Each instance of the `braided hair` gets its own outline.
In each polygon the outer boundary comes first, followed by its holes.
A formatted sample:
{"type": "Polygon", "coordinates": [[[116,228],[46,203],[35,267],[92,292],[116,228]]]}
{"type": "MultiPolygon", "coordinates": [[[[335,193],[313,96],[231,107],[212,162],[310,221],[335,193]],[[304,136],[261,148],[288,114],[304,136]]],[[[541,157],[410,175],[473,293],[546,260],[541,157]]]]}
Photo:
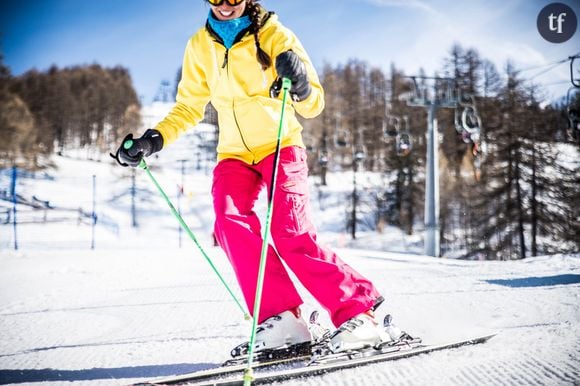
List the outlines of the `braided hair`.
{"type": "Polygon", "coordinates": [[[272,61],[270,57],[260,46],[259,38],[258,33],[260,29],[263,25],[265,19],[261,17],[261,11],[262,7],[257,3],[260,0],[246,0],[246,9],[251,21],[251,24],[249,32],[253,34],[257,51],[257,54],[256,54],[258,62],[262,65],[264,71],[272,65],[272,61]]]}

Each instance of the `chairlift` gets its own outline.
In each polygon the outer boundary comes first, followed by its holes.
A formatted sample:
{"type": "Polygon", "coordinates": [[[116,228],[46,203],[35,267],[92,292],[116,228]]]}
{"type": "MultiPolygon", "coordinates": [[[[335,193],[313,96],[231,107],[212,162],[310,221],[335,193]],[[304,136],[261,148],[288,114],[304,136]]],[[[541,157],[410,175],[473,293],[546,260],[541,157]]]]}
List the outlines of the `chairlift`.
{"type": "Polygon", "coordinates": [[[320,151],[318,159],[318,164],[321,166],[326,166],[328,163],[329,159],[328,152],[326,151],[320,151]]]}
{"type": "Polygon", "coordinates": [[[336,147],[340,148],[344,148],[350,145],[351,142],[350,137],[350,132],[346,130],[342,129],[341,131],[340,129],[334,132],[334,143],[336,147]]]}
{"type": "Polygon", "coordinates": [[[572,138],[578,142],[580,139],[580,102],[573,105],[573,101],[571,97],[571,91],[578,92],[580,89],[580,78],[574,78],[574,64],[575,60],[580,58],[580,55],[575,55],[570,57],[570,78],[572,86],[568,90],[566,100],[566,104],[567,108],[566,112],[568,120],[568,129],[572,138]]]}
{"type": "Polygon", "coordinates": [[[469,93],[458,90],[457,93],[457,102],[461,107],[474,106],[475,102],[475,99],[473,95],[469,93]]]}
{"type": "Polygon", "coordinates": [[[470,134],[470,138],[472,143],[477,144],[481,143],[480,142],[481,136],[479,131],[471,133],[470,134]]]}
{"type": "Polygon", "coordinates": [[[462,135],[462,137],[466,143],[469,143],[468,138],[472,141],[474,137],[479,137],[482,126],[481,118],[478,113],[476,106],[474,95],[461,94],[458,101],[459,107],[463,107],[463,110],[460,114],[456,107],[454,120],[455,122],[455,128],[458,133],[462,135]]]}
{"type": "Polygon", "coordinates": [[[403,117],[405,125],[404,131],[398,133],[396,139],[396,148],[398,156],[405,156],[409,155],[412,149],[412,138],[409,129],[409,120],[407,116],[403,117]]]}
{"type": "Polygon", "coordinates": [[[574,75],[574,62],[576,59],[580,59],[580,55],[575,55],[570,57],[569,56],[570,62],[570,76],[572,85],[576,88],[580,88],[580,79],[576,78],[575,80],[574,75]]]}
{"type": "Polygon", "coordinates": [[[394,116],[390,116],[384,121],[383,128],[383,139],[387,140],[385,139],[396,137],[397,135],[400,131],[400,118],[394,116]]]}
{"type": "Polygon", "coordinates": [[[463,111],[461,115],[461,121],[463,129],[471,134],[476,133],[480,133],[482,124],[480,116],[478,115],[477,111],[474,106],[472,107],[466,107],[463,111]]]}
{"type": "Polygon", "coordinates": [[[312,153],[317,151],[317,148],[315,144],[315,140],[312,136],[308,135],[303,135],[303,141],[306,148],[307,152],[312,153]]]}
{"type": "Polygon", "coordinates": [[[396,141],[396,145],[397,155],[402,157],[407,156],[409,155],[412,149],[412,138],[410,134],[406,132],[402,133],[400,133],[397,137],[396,141]]]}
{"type": "Polygon", "coordinates": [[[360,162],[365,160],[366,158],[367,153],[366,146],[362,145],[357,145],[354,150],[353,154],[353,158],[355,162],[360,162]]]}
{"type": "MultiPolygon", "coordinates": [[[[566,112],[568,120],[568,128],[573,139],[576,140],[580,140],[580,101],[574,104],[574,101],[571,95],[573,90],[578,95],[580,89],[575,87],[570,87],[567,93],[566,104],[567,108],[566,112]]],[[[580,94],[576,99],[580,98],[580,94]]]]}
{"type": "Polygon", "coordinates": [[[468,144],[472,142],[471,139],[471,134],[466,131],[462,131],[458,134],[461,136],[462,141],[466,144],[468,144]]]}
{"type": "Polygon", "coordinates": [[[366,158],[368,153],[365,143],[364,133],[366,129],[363,125],[357,129],[356,135],[357,136],[354,142],[356,142],[353,147],[353,162],[358,163],[363,162],[366,158]]]}

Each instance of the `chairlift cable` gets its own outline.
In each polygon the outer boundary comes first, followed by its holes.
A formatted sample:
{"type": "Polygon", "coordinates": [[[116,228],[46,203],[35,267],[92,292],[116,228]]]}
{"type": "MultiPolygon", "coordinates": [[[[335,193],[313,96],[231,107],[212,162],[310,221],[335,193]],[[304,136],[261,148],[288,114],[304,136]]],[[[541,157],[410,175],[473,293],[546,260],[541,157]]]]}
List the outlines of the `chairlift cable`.
{"type": "Polygon", "coordinates": [[[550,66],[564,63],[572,59],[573,58],[579,58],[580,56],[580,52],[576,54],[563,59],[544,64],[532,66],[527,68],[516,70],[518,73],[535,70],[544,68],[550,66]]]}
{"type": "Polygon", "coordinates": [[[567,59],[564,61],[554,63],[549,67],[537,73],[529,78],[528,79],[528,80],[532,80],[552,70],[558,66],[569,60],[567,59]]]}

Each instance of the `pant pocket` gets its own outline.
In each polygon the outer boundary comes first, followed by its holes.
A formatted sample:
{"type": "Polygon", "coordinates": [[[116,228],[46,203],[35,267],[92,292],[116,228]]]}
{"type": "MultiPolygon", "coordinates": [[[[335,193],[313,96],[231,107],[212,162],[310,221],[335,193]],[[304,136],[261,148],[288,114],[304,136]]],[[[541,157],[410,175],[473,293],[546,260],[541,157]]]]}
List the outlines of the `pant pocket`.
{"type": "Polygon", "coordinates": [[[284,220],[282,225],[283,229],[292,234],[299,234],[307,231],[310,225],[308,210],[308,186],[306,182],[302,181],[295,181],[291,180],[285,182],[280,185],[281,202],[277,203],[282,207],[278,207],[286,213],[279,211],[280,217],[284,220]]]}

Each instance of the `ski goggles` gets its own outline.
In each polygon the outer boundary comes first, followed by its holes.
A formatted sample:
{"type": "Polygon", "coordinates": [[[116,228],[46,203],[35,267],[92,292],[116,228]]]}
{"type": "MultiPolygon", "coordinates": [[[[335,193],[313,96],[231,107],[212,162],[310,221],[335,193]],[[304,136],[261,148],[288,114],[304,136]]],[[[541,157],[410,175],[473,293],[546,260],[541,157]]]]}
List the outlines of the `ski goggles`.
{"type": "Polygon", "coordinates": [[[213,6],[221,6],[224,2],[228,2],[226,3],[231,6],[236,6],[240,4],[246,0],[207,0],[207,2],[213,6]]]}

